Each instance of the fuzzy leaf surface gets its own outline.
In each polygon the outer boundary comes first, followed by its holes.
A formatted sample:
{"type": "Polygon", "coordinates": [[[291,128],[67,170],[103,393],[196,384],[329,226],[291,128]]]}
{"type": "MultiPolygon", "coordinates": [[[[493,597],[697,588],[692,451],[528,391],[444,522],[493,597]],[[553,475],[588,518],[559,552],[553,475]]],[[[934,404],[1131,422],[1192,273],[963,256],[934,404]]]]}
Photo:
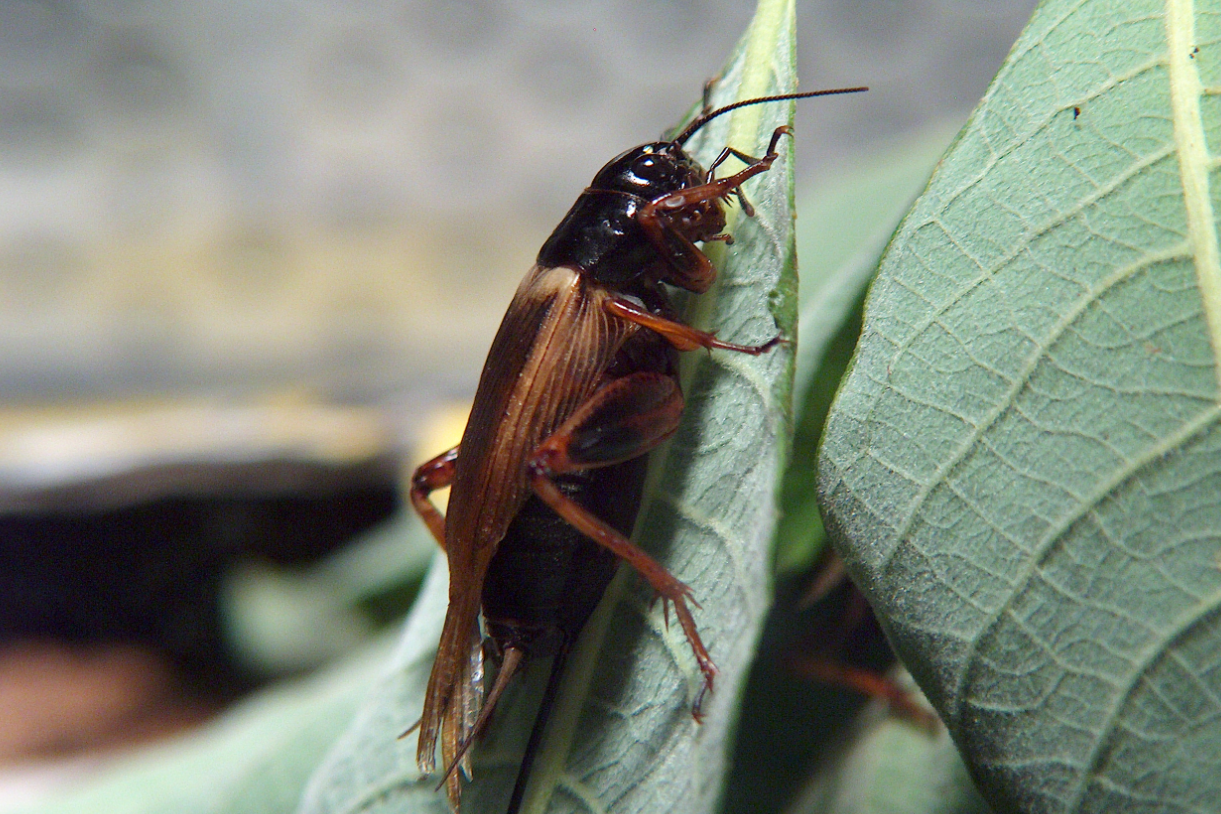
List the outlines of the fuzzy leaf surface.
{"type": "Polygon", "coordinates": [[[1214,810],[1221,791],[1221,407],[1218,386],[1221,321],[1221,272],[1217,249],[1218,139],[1221,135],[1221,14],[1215,4],[1142,0],[1052,0],[1041,5],[968,125],[891,244],[867,304],[864,334],[827,426],[820,466],[820,494],[828,525],[854,576],[878,609],[901,655],[941,714],[997,809],[1045,812],[1214,810]]]}

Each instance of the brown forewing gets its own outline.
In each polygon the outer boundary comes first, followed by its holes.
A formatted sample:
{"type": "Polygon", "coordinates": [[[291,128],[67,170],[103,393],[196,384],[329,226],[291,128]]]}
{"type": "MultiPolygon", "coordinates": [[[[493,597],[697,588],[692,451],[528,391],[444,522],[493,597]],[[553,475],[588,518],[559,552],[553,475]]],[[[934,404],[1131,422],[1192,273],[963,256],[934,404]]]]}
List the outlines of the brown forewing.
{"type": "Polygon", "coordinates": [[[450,498],[447,525],[447,544],[451,570],[481,584],[482,575],[508,525],[526,499],[529,489],[525,464],[529,455],[590,397],[623,341],[637,328],[606,313],[602,306],[608,292],[571,269],[534,267],[518,289],[492,345],[462,441],[450,498]]]}
{"type": "MultiPolygon", "coordinates": [[[[450,573],[449,608],[424,707],[419,755],[422,766],[428,766],[438,730],[443,730],[443,754],[448,762],[462,736],[463,707],[471,700],[469,657],[476,635],[482,588],[487,568],[508,526],[530,494],[525,464],[535,449],[593,394],[622,344],[638,327],[608,314],[602,306],[610,292],[571,269],[535,266],[520,284],[489,351],[457,459],[446,518],[446,550],[450,573]]],[[[451,777],[451,802],[456,800],[457,777],[451,777]]]]}

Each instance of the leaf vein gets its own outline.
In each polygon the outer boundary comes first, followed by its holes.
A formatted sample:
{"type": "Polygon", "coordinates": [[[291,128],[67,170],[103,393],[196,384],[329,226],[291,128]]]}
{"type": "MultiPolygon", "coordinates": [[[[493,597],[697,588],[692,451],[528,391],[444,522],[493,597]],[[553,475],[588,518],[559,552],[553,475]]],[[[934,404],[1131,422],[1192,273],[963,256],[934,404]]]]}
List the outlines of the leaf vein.
{"type": "Polygon", "coordinates": [[[1187,220],[1188,235],[1193,249],[1197,280],[1203,302],[1214,357],[1218,360],[1216,375],[1221,384],[1221,257],[1211,201],[1208,169],[1209,157],[1199,101],[1204,92],[1192,53],[1195,42],[1195,0],[1167,0],[1166,29],[1169,52],[1170,100],[1187,220]]]}
{"type": "MultiPolygon", "coordinates": [[[[1160,461],[1165,455],[1174,450],[1221,418],[1221,405],[1214,405],[1186,423],[1160,443],[1147,448],[1142,455],[1116,470],[1087,497],[1048,529],[1014,581],[1014,585],[1026,585],[1038,574],[1048,555],[1078,521],[1093,512],[1118,486],[1131,478],[1145,466],[1160,461]]],[[[987,631],[992,630],[1004,615],[1012,618],[1011,609],[1020,592],[1014,591],[990,616],[988,620],[979,628],[980,632],[969,641],[960,659],[965,666],[957,675],[954,690],[948,694],[948,698],[961,699],[971,665],[978,655],[980,643],[985,640],[987,631]]]]}
{"type": "Polygon", "coordinates": [[[995,424],[1016,401],[1017,394],[1026,386],[1051,347],[1103,293],[1145,269],[1175,259],[1185,259],[1185,246],[1181,245],[1159,253],[1147,255],[1138,262],[1115,269],[1099,286],[1080,297],[1052,328],[1034,353],[1030,354],[1024,365],[994,409],[973,429],[951,456],[947,458],[927,484],[923,485],[913,501],[911,509],[904,521],[896,530],[896,537],[903,538],[907,536],[926,501],[937,484],[943,482],[966,458],[984,436],[985,432],[995,424]]]}
{"type": "MultiPolygon", "coordinates": [[[[990,279],[1026,252],[1034,238],[1040,236],[1065,223],[1122,186],[1141,172],[1173,154],[1174,148],[1168,144],[1133,162],[1106,184],[1099,186],[1073,206],[1029,230],[1016,240],[1009,251],[986,270],[972,257],[974,264],[981,268],[982,273],[964,284],[950,295],[918,324],[913,323],[911,332],[901,341],[896,343],[892,358],[897,359],[907,352],[913,342],[965,296],[990,279]]],[[[1149,255],[1145,259],[1157,258],[1167,254],[1189,258],[1183,246],[1174,246],[1149,255]]],[[[954,245],[959,246],[944,228],[946,238],[954,245]]],[[[1131,246],[1135,251],[1140,251],[1139,247],[1131,246]]]]}
{"type": "Polygon", "coordinates": [[[1120,715],[1135,691],[1156,662],[1174,642],[1186,634],[1192,627],[1221,610],[1221,591],[1216,591],[1202,607],[1192,607],[1173,624],[1158,641],[1148,646],[1144,658],[1135,665],[1125,686],[1119,687],[1099,729],[1099,734],[1085,762],[1074,793],[1069,797],[1070,803],[1066,810],[1072,811],[1078,809],[1089,787],[1090,779],[1097,776],[1098,767],[1110,742],[1110,737],[1120,727],[1120,715]]]}

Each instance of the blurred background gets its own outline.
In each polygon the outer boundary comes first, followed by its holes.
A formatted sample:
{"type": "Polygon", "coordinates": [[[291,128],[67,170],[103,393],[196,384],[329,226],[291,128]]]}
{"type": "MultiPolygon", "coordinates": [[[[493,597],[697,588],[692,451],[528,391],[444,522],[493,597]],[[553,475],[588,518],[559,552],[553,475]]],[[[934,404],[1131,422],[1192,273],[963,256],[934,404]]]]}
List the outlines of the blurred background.
{"type": "MultiPolygon", "coordinates": [[[[494,325],[541,242],[603,161],[673,125],[718,68],[749,20],[753,5],[743,2],[406,2],[83,0],[13,0],[0,5],[0,391],[8,404],[204,391],[231,393],[297,387],[350,403],[468,393],[494,325]]],[[[801,87],[869,84],[868,95],[800,104],[796,142],[799,184],[812,186],[873,144],[975,104],[1029,13],[1033,0],[818,0],[798,4],[801,87]]]]}
{"type": "MultiPolygon", "coordinates": [[[[188,720],[269,677],[306,669],[391,619],[411,597],[386,578],[387,563],[421,562],[431,549],[425,540],[407,555],[400,495],[403,472],[449,443],[509,296],[550,230],[605,160],[673,125],[724,61],[752,15],[750,3],[515,0],[462,2],[279,0],[8,0],[0,5],[0,598],[0,721],[66,694],[49,676],[86,686],[136,680],[130,697],[84,697],[82,711],[53,726],[35,713],[22,733],[0,732],[0,762],[20,762],[115,740],[81,731],[80,718],[124,721],[165,701],[172,721],[188,720]],[[397,597],[363,623],[331,615],[325,624],[283,597],[321,586],[333,606],[345,598],[397,597]],[[377,583],[346,593],[302,569],[307,562],[377,583]],[[365,548],[336,567],[333,553],[355,537],[365,548]],[[304,626],[313,630],[299,646],[279,642],[304,626]]],[[[1033,8],[1034,0],[810,0],[797,6],[802,89],[867,84],[869,94],[799,104],[795,142],[799,202],[909,134],[970,112],[1033,8]]]]}

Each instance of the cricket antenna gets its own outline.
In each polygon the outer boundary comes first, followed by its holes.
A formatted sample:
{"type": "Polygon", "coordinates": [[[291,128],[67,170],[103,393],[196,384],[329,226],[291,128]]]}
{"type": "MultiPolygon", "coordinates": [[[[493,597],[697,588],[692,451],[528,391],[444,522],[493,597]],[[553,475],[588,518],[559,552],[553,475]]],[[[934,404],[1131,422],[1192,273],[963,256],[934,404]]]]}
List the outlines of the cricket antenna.
{"type": "Polygon", "coordinates": [[[739,101],[700,115],[690,123],[673,139],[672,143],[681,147],[693,134],[713,119],[723,114],[739,108],[763,103],[842,94],[865,92],[869,88],[861,86],[857,87],[831,89],[758,97],[739,101]]]}

